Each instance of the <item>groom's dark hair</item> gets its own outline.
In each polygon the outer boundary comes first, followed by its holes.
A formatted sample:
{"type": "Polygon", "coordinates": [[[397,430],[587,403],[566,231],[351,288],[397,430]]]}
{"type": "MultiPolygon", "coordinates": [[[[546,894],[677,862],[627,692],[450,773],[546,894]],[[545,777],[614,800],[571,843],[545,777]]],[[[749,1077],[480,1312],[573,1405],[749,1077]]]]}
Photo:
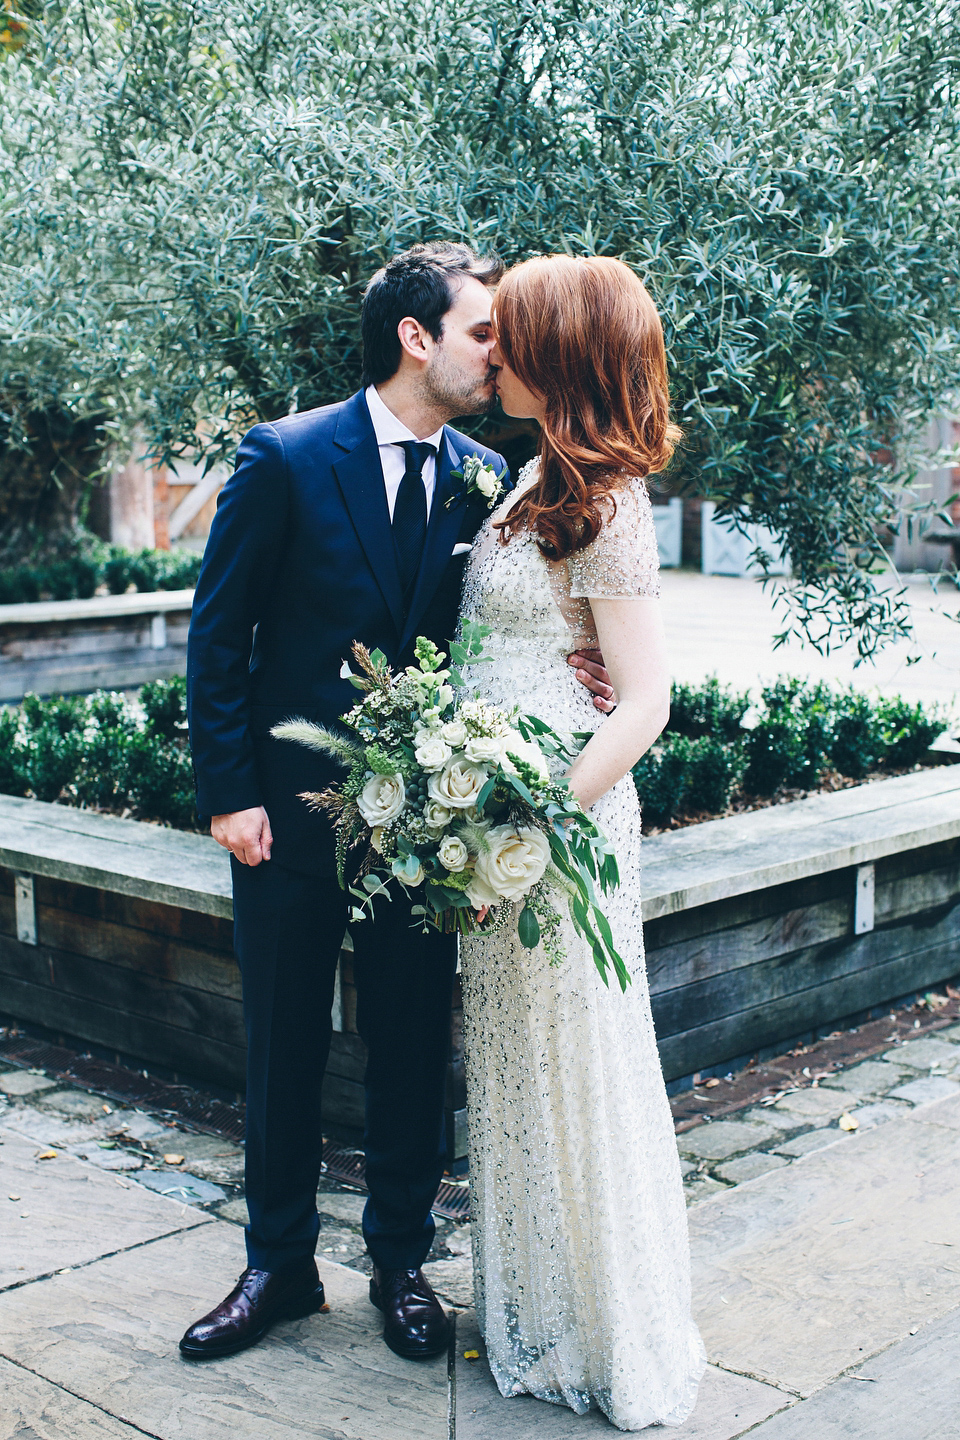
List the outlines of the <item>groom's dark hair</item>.
{"type": "Polygon", "coordinates": [[[443,328],[443,318],[452,305],[464,278],[473,277],[485,285],[495,285],[503,275],[504,264],[496,255],[481,256],[463,243],[435,242],[416,245],[394,257],[370,279],[364,295],[361,317],[363,348],[363,386],[380,384],[393,376],[399,368],[402,353],[397,326],[408,315],[424,326],[436,342],[440,340],[443,328]]]}

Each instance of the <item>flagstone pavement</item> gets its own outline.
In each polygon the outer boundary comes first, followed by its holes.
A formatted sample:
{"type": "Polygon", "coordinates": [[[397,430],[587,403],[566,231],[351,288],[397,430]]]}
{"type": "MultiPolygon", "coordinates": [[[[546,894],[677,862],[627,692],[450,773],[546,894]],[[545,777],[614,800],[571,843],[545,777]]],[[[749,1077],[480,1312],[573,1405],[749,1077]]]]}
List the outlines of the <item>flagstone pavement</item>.
{"type": "MultiPolygon", "coordinates": [[[[397,1359],[382,1344],[377,1312],[369,1305],[359,1229],[360,1195],[324,1187],[318,1260],[330,1311],[276,1327],[260,1345],[237,1357],[197,1366],[180,1360],[176,1343],[185,1326],[220,1298],[243,1265],[243,1204],[227,1194],[238,1175],[239,1150],[216,1137],[189,1135],[161,1119],[116,1106],[36,1072],[8,1069],[0,1073],[0,1440],[209,1440],[317,1437],[322,1440],[556,1440],[616,1433],[596,1411],[582,1417],[526,1397],[503,1400],[489,1375],[471,1307],[470,1242],[467,1228],[443,1224],[427,1271],[458,1320],[453,1353],[419,1365],[397,1359]]],[[[853,1065],[686,1130],[677,1136],[688,1189],[696,1313],[711,1361],[693,1417],[675,1433],[683,1440],[842,1440],[955,1440],[960,1431],[960,1024],[952,1024],[853,1065]]]]}

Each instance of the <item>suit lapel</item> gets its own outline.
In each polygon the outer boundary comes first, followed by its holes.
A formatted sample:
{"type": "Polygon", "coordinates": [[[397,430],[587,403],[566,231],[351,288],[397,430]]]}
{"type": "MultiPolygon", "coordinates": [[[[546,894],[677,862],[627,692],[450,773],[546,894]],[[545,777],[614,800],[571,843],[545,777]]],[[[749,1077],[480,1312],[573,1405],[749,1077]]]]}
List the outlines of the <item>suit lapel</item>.
{"type": "Polygon", "coordinates": [[[416,625],[434,596],[452,552],[464,515],[466,496],[462,483],[451,479],[451,472],[459,468],[462,458],[445,429],[437,464],[434,494],[423,554],[401,644],[402,650],[415,633],[416,625]]]}
{"type": "Polygon", "coordinates": [[[385,488],[376,437],[362,392],[353,396],[342,408],[334,440],[335,444],[343,453],[334,460],[333,467],[343,498],[375,579],[391,612],[398,632],[403,630],[403,601],[385,488]]]}

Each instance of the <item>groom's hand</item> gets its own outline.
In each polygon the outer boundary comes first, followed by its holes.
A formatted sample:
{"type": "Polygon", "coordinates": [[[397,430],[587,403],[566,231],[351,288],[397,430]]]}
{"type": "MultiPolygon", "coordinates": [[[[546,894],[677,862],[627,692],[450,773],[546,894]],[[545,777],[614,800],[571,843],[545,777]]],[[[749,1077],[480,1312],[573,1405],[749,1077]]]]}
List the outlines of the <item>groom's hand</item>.
{"type": "Polygon", "coordinates": [[[585,649],[571,653],[568,657],[568,663],[576,668],[577,679],[594,695],[594,706],[604,713],[609,713],[616,707],[617,698],[608,673],[603,666],[603,656],[599,649],[585,649]]]}
{"type": "Polygon", "coordinates": [[[227,849],[243,864],[254,866],[270,859],[273,837],[267,813],[262,806],[236,812],[214,816],[211,822],[211,834],[220,845],[227,849]]]}

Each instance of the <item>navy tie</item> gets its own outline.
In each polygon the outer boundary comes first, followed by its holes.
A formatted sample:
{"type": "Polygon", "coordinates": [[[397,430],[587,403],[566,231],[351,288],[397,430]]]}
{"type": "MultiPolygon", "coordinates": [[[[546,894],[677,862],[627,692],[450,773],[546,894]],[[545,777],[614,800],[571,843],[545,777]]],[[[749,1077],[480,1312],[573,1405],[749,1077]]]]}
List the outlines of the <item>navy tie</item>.
{"type": "Polygon", "coordinates": [[[423,466],[427,458],[436,452],[431,444],[412,441],[401,442],[406,458],[406,467],[396,498],[393,516],[392,529],[397,554],[400,577],[405,600],[409,600],[420,566],[427,528],[427,514],[426,495],[422,476],[423,466]]]}

